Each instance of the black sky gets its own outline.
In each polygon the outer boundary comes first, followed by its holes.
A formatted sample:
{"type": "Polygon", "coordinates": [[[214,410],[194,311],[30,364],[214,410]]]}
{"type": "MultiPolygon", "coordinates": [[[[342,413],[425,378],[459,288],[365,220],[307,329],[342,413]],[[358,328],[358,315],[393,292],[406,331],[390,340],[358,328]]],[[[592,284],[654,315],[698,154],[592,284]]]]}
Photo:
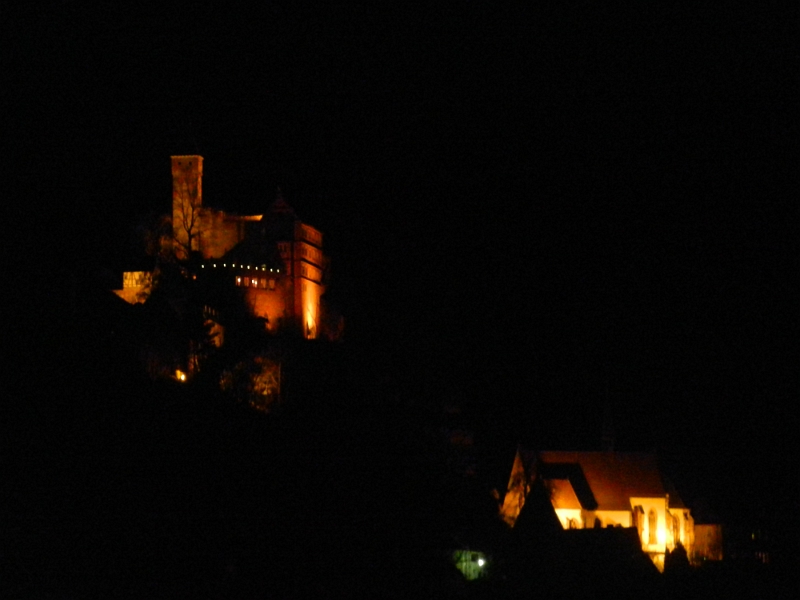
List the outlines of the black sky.
{"type": "Polygon", "coordinates": [[[613,405],[618,444],[629,449],[658,449],[682,465],[702,454],[705,466],[723,467],[725,487],[740,482],[738,466],[752,483],[743,498],[757,498],[759,486],[778,483],[797,508],[789,473],[798,467],[783,449],[797,447],[796,309],[791,284],[797,271],[796,148],[796,20],[765,8],[757,14],[692,6],[616,11],[583,3],[557,8],[501,8],[492,3],[452,2],[414,12],[407,5],[311,9],[267,4],[257,15],[216,7],[164,7],[153,13],[118,7],[91,10],[73,2],[54,2],[26,15],[5,11],[3,103],[20,199],[9,220],[28,223],[34,254],[64,268],[81,259],[116,267],[129,258],[130,223],[152,211],[167,211],[170,194],[169,155],[197,153],[205,156],[205,201],[236,212],[262,211],[279,185],[300,215],[323,230],[334,268],[331,295],[348,317],[348,334],[395,371],[470,407],[499,439],[591,448],[599,442],[603,400],[613,405]]]}

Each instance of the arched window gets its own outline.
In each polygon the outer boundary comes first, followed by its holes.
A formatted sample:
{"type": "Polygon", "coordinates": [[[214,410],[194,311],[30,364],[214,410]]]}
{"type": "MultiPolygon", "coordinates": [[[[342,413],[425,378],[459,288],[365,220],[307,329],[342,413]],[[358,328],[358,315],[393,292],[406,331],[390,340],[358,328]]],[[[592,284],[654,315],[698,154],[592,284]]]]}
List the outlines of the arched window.
{"type": "Polygon", "coordinates": [[[644,513],[643,509],[641,505],[634,506],[634,524],[638,532],[641,539],[643,540],[644,532],[644,513]]]}
{"type": "Polygon", "coordinates": [[[651,508],[648,513],[648,527],[649,531],[648,540],[648,544],[657,544],[657,515],[655,511],[651,508]]]}
{"type": "Polygon", "coordinates": [[[671,515],[672,529],[673,543],[677,544],[681,542],[681,532],[679,520],[676,515],[671,515]]]}

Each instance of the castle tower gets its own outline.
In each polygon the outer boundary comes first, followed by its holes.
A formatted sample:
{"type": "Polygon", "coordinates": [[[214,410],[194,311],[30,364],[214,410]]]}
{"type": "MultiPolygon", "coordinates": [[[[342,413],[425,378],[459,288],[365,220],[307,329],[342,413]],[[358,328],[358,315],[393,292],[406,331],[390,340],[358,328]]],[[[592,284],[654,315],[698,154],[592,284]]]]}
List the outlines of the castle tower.
{"type": "Polygon", "coordinates": [[[200,239],[202,231],[202,189],[203,157],[195,155],[172,156],[173,201],[172,222],[175,255],[180,259],[188,259],[190,251],[200,251],[200,239]]]}
{"type": "Polygon", "coordinates": [[[323,273],[325,266],[325,262],[322,250],[322,234],[316,229],[298,220],[295,225],[294,239],[292,245],[293,254],[291,271],[294,285],[294,312],[295,316],[301,324],[304,336],[309,339],[315,338],[319,335],[320,321],[320,298],[324,292],[323,273]]]}
{"type": "Polygon", "coordinates": [[[326,267],[326,261],[322,251],[323,237],[320,231],[300,221],[279,190],[276,199],[262,220],[271,238],[275,239],[287,274],[287,301],[286,312],[302,330],[304,337],[311,339],[319,337],[321,325],[320,299],[325,290],[323,273],[326,267]]]}

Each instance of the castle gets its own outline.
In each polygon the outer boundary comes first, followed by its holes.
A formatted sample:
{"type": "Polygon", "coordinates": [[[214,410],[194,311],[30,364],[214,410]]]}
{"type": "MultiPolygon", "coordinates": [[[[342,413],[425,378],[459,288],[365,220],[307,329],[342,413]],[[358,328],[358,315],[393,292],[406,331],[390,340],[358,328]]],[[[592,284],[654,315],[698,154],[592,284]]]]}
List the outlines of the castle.
{"type": "MultiPolygon", "coordinates": [[[[301,221],[280,194],[264,214],[241,216],[204,206],[202,193],[203,157],[195,155],[171,156],[173,189],[172,196],[171,235],[166,236],[161,243],[181,264],[187,265],[187,272],[193,278],[222,280],[239,288],[252,316],[262,319],[270,333],[289,327],[297,327],[306,339],[318,338],[322,332],[332,333],[322,325],[321,297],[325,291],[324,278],[327,262],[322,250],[323,239],[320,231],[301,221]]],[[[129,303],[144,302],[153,283],[153,272],[136,271],[123,273],[123,288],[114,292],[129,303]]],[[[208,309],[213,314],[215,306],[208,309]]]]}

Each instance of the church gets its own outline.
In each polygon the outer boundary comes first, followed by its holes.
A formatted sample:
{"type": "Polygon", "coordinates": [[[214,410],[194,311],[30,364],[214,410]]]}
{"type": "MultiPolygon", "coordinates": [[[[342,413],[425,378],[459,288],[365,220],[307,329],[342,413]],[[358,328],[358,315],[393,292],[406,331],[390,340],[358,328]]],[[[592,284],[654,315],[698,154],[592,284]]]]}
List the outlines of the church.
{"type": "Polygon", "coordinates": [[[515,457],[507,490],[500,509],[501,517],[509,526],[513,527],[533,485],[542,483],[563,530],[615,528],[635,528],[643,550],[662,571],[666,555],[681,545],[691,557],[694,553],[694,522],[690,512],[670,482],[661,472],[655,455],[647,453],[604,451],[590,452],[566,451],[534,451],[519,447],[515,457]]]}
{"type": "MultiPolygon", "coordinates": [[[[204,205],[202,189],[203,157],[196,155],[171,156],[172,193],[171,234],[164,237],[160,245],[185,267],[187,275],[196,280],[224,281],[227,285],[238,287],[252,315],[262,320],[271,333],[290,328],[298,329],[306,339],[314,339],[324,335],[336,337],[341,322],[327,328],[323,323],[321,298],[325,290],[325,274],[328,262],[323,253],[323,236],[319,230],[301,221],[280,194],[263,215],[236,215],[204,205]]],[[[144,302],[152,286],[153,272],[134,271],[123,273],[123,288],[114,292],[130,303],[144,302]]],[[[206,312],[213,315],[216,309],[213,302],[206,312]]]]}

